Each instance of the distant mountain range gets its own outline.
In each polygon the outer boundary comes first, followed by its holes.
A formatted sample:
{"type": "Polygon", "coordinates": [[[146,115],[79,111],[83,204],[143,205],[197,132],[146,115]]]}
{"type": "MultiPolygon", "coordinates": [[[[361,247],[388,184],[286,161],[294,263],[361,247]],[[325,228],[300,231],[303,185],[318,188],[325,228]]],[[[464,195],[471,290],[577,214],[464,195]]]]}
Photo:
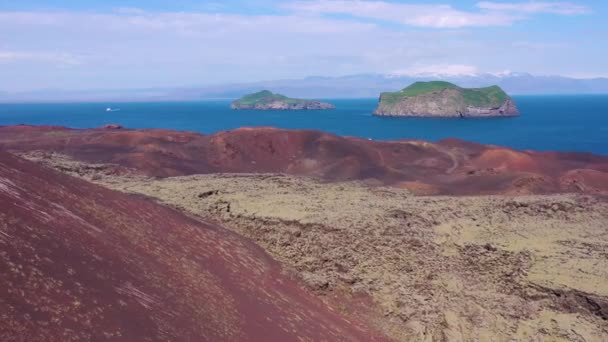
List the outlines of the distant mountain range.
{"type": "Polygon", "coordinates": [[[443,75],[437,74],[415,75],[403,75],[363,74],[338,77],[309,77],[302,79],[293,79],[257,82],[224,84],[211,86],[172,88],[159,88],[116,90],[44,90],[16,93],[0,92],[0,102],[54,102],[77,101],[180,101],[193,100],[236,99],[246,94],[266,89],[293,97],[310,98],[376,98],[382,92],[399,90],[417,81],[445,80],[467,88],[497,85],[510,94],[608,94],[608,78],[578,79],[560,76],[540,76],[527,73],[510,73],[492,74],[443,75]]]}

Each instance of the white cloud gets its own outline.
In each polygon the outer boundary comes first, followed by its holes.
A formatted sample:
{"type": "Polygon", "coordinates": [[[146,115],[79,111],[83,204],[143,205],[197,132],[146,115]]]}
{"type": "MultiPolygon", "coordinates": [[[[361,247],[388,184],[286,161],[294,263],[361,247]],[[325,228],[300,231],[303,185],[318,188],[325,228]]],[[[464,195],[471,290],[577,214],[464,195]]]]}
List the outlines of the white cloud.
{"type": "Polygon", "coordinates": [[[537,13],[548,13],[570,15],[583,14],[589,11],[587,7],[569,3],[553,2],[498,3],[486,1],[480,2],[476,5],[482,11],[465,11],[456,9],[449,5],[441,4],[405,4],[383,1],[351,0],[313,0],[309,1],[296,1],[287,4],[283,7],[296,11],[318,14],[344,14],[362,18],[368,18],[398,23],[405,25],[421,27],[446,28],[505,26],[510,25],[516,21],[526,19],[526,15],[537,13]]]}
{"type": "Polygon", "coordinates": [[[0,50],[0,63],[7,63],[25,61],[36,61],[49,62],[61,66],[78,65],[82,64],[82,60],[77,56],[68,53],[50,52],[46,52],[6,51],[0,50]]]}
{"type": "Polygon", "coordinates": [[[400,23],[406,25],[439,28],[455,28],[477,26],[502,26],[511,24],[515,20],[521,19],[521,16],[501,12],[483,13],[476,13],[457,10],[449,5],[398,4],[382,1],[340,0],[316,0],[314,1],[297,1],[284,5],[285,8],[297,11],[321,14],[345,14],[363,18],[370,18],[400,23]]]}
{"type": "Polygon", "coordinates": [[[570,45],[565,43],[554,43],[540,42],[520,41],[516,41],[512,43],[512,46],[519,48],[532,49],[537,49],[541,50],[548,49],[557,49],[566,48],[570,47],[570,45]]]}
{"type": "Polygon", "coordinates": [[[251,15],[121,10],[107,13],[56,11],[42,12],[0,12],[0,32],[18,32],[19,34],[3,35],[0,44],[0,73],[4,76],[0,82],[0,89],[57,86],[61,83],[63,88],[90,87],[130,87],[173,86],[308,76],[312,74],[330,75],[356,73],[365,70],[376,70],[377,66],[365,56],[367,49],[381,51],[385,36],[394,33],[377,28],[376,24],[290,14],[284,15],[251,15]],[[55,66],[69,66],[79,64],[87,65],[75,71],[64,70],[60,74],[55,66]]]}
{"type": "Polygon", "coordinates": [[[276,16],[266,15],[250,16],[246,15],[178,12],[147,12],[139,9],[123,8],[116,9],[116,13],[106,14],[70,12],[0,12],[0,28],[12,25],[20,25],[30,27],[44,26],[65,27],[76,30],[121,30],[126,32],[165,31],[172,33],[196,33],[205,34],[214,33],[237,32],[247,36],[248,30],[271,32],[312,33],[320,34],[371,30],[375,25],[367,23],[339,21],[314,17],[302,17],[291,15],[276,16]]]}
{"type": "MultiPolygon", "coordinates": [[[[247,15],[198,12],[161,12],[136,9],[116,9],[112,12],[64,11],[0,12],[0,32],[13,33],[1,35],[0,48],[0,89],[23,89],[53,86],[67,88],[179,86],[303,77],[311,75],[334,76],[370,72],[385,73],[404,67],[397,72],[415,74],[464,74],[506,69],[560,73],[574,63],[567,53],[557,54],[542,48],[547,38],[545,34],[525,33],[502,30],[488,40],[485,30],[425,30],[408,26],[454,27],[507,25],[517,18],[528,14],[509,14],[496,10],[479,10],[479,14],[461,11],[445,5],[407,5],[378,1],[300,1],[290,3],[288,11],[273,15],[247,15]],[[342,18],[323,14],[342,13],[376,20],[342,18]],[[377,21],[399,22],[403,20],[404,25],[383,25],[377,21]]],[[[605,69],[601,53],[584,55],[585,60],[599,56],[591,68],[605,69]]],[[[562,36],[550,37],[552,42],[561,42],[562,36]]],[[[573,53],[579,50],[572,48],[567,51],[573,53]]],[[[578,43],[570,41],[574,48],[578,43]]]]}
{"type": "Polygon", "coordinates": [[[115,9],[114,7],[114,12],[122,14],[132,15],[131,14],[137,15],[140,14],[145,14],[145,10],[135,7],[116,7],[115,9]]]}
{"type": "Polygon", "coordinates": [[[576,15],[589,13],[591,9],[586,6],[565,2],[539,2],[509,3],[484,1],[477,3],[477,7],[487,10],[498,11],[523,12],[528,13],[549,13],[565,15],[576,15]]]}

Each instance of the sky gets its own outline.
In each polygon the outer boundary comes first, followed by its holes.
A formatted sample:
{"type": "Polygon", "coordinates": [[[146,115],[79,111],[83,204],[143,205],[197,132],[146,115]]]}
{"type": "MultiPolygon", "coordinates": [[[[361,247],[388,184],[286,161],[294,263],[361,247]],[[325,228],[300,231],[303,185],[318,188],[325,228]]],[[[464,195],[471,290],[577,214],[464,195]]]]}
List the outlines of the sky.
{"type": "Polygon", "coordinates": [[[488,1],[292,0],[233,0],[229,1],[161,0],[0,0],[0,91],[13,92],[47,89],[108,89],[173,87],[323,76],[335,76],[368,73],[420,75],[435,73],[456,74],[523,72],[542,75],[560,75],[581,78],[608,77],[608,31],[608,1],[497,1],[488,1]]]}

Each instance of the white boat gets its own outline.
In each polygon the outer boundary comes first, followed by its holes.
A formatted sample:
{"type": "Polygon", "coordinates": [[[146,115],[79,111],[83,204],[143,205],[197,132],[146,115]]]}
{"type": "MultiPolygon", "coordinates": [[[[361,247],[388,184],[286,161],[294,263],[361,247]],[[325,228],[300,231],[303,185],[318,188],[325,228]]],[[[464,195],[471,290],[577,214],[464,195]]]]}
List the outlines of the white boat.
{"type": "Polygon", "coordinates": [[[110,107],[108,107],[107,109],[106,107],[106,112],[109,112],[120,111],[120,109],[114,109],[110,107]]]}

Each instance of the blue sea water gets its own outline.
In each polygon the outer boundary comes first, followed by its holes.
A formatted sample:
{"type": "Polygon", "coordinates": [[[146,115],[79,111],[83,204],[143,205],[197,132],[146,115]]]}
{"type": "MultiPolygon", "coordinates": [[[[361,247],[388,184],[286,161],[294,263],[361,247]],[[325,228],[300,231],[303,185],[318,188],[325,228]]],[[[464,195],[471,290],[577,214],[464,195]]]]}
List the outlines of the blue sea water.
{"type": "Polygon", "coordinates": [[[28,124],[39,125],[58,125],[79,128],[98,127],[112,122],[131,128],[160,128],[195,131],[207,134],[247,126],[271,126],[298,129],[314,129],[344,135],[355,136],[377,140],[420,139],[435,141],[451,137],[476,142],[506,146],[521,149],[591,152],[608,156],[608,95],[552,95],[548,96],[514,96],[522,116],[513,118],[470,119],[384,118],[371,115],[377,103],[377,99],[344,99],[326,100],[336,105],[336,109],[329,111],[234,111],[229,109],[229,101],[117,103],[6,104],[0,104],[0,125],[28,124]],[[120,108],[120,111],[106,112],[107,107],[120,108]]]}

